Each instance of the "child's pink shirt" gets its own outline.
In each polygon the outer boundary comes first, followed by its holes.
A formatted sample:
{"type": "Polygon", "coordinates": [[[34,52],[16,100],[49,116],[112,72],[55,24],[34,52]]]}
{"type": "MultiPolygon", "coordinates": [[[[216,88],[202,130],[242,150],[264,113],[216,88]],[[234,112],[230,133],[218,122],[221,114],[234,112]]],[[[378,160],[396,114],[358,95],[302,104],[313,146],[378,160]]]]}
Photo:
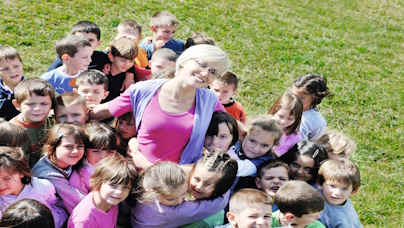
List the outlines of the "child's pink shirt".
{"type": "Polygon", "coordinates": [[[77,170],[74,170],[72,174],[69,179],[69,184],[82,192],[86,194],[88,194],[91,190],[89,181],[91,176],[95,171],[95,167],[91,165],[88,161],[84,160],[83,162],[83,166],[77,170]]]}
{"type": "Polygon", "coordinates": [[[273,146],[273,150],[276,156],[279,157],[286,153],[286,152],[302,139],[302,137],[300,133],[295,134],[287,135],[284,133],[283,133],[278,146],[273,146]]]}

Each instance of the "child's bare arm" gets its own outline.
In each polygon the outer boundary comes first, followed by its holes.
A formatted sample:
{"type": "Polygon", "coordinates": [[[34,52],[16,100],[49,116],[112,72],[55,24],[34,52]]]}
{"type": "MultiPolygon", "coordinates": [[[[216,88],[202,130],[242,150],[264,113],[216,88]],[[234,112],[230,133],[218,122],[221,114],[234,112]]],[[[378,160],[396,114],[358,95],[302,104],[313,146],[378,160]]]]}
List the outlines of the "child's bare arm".
{"type": "Polygon", "coordinates": [[[102,120],[106,118],[111,117],[112,115],[109,111],[108,106],[108,102],[106,103],[100,104],[93,107],[89,113],[89,119],[92,120],[98,120],[96,121],[102,120]]]}
{"type": "Polygon", "coordinates": [[[131,72],[126,72],[125,75],[125,79],[120,90],[123,91],[127,89],[131,85],[135,83],[134,78],[134,74],[131,72]]]}

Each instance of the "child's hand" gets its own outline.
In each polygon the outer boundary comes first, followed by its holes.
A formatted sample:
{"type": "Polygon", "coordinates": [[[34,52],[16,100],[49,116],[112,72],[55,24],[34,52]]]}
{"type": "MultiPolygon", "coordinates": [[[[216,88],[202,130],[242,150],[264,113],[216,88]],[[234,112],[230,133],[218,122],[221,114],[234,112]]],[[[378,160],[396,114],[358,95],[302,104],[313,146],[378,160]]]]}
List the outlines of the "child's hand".
{"type": "Polygon", "coordinates": [[[148,36],[149,37],[145,37],[142,42],[142,43],[147,44],[153,43],[152,42],[152,37],[148,36]]]}
{"type": "Polygon", "coordinates": [[[109,63],[105,64],[102,70],[102,72],[106,75],[108,75],[110,71],[111,67],[111,65],[112,64],[109,63]]]}
{"type": "Polygon", "coordinates": [[[167,43],[162,40],[159,40],[155,42],[155,44],[154,51],[155,51],[162,48],[162,47],[167,43]]]}
{"type": "Polygon", "coordinates": [[[125,75],[125,80],[124,80],[122,85],[120,91],[123,91],[127,89],[131,85],[135,83],[134,78],[134,74],[130,72],[126,72],[125,75]]]}
{"type": "Polygon", "coordinates": [[[147,157],[142,154],[138,148],[138,143],[136,138],[131,138],[128,144],[127,159],[129,162],[130,163],[135,166],[138,171],[143,170],[148,168],[153,165],[147,158],[147,157]]]}

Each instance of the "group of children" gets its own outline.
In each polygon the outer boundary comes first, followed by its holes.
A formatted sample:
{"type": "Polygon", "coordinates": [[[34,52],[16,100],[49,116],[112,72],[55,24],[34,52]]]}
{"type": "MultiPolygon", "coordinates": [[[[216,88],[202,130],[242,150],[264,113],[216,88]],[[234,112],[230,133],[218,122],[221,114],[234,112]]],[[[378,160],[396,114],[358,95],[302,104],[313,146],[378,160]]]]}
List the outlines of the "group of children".
{"type": "Polygon", "coordinates": [[[57,59],[40,78],[24,78],[22,61],[17,51],[10,46],[0,46],[0,116],[0,157],[0,227],[26,223],[33,227],[112,227],[119,225],[125,227],[336,227],[360,227],[360,221],[349,198],[360,187],[360,173],[357,166],[348,159],[355,150],[355,145],[346,135],[334,130],[326,131],[326,122],[316,108],[330,93],[325,78],[314,74],[303,75],[292,82],[292,88],[280,96],[265,115],[247,119],[243,106],[233,98],[237,92],[238,80],[235,74],[228,72],[214,81],[209,88],[215,93],[227,112],[214,112],[206,134],[202,159],[194,164],[180,166],[171,162],[160,162],[139,173],[126,157],[129,140],[137,135],[133,112],[99,122],[89,120],[88,111],[97,105],[112,100],[130,85],[139,81],[175,77],[175,60],[189,46],[201,44],[215,45],[212,39],[202,34],[195,34],[184,43],[173,38],[179,22],[174,15],[164,10],[153,15],[150,25],[154,37],[142,39],[141,27],[135,20],[124,20],[118,25],[116,38],[110,43],[106,51],[95,50],[100,44],[100,29],[95,23],[87,21],[77,22],[72,29],[72,34],[60,38],[56,44],[57,59]],[[243,133],[240,127],[245,125],[247,130],[243,133]]]}

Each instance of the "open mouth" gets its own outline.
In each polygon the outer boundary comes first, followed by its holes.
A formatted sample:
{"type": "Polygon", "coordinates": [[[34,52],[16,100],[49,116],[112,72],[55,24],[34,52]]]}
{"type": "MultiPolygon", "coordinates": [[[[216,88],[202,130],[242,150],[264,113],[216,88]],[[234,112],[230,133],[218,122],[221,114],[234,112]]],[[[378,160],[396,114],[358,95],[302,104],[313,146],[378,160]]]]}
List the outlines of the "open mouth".
{"type": "Polygon", "coordinates": [[[271,190],[276,192],[280,187],[278,186],[274,186],[270,188],[271,190]]]}

